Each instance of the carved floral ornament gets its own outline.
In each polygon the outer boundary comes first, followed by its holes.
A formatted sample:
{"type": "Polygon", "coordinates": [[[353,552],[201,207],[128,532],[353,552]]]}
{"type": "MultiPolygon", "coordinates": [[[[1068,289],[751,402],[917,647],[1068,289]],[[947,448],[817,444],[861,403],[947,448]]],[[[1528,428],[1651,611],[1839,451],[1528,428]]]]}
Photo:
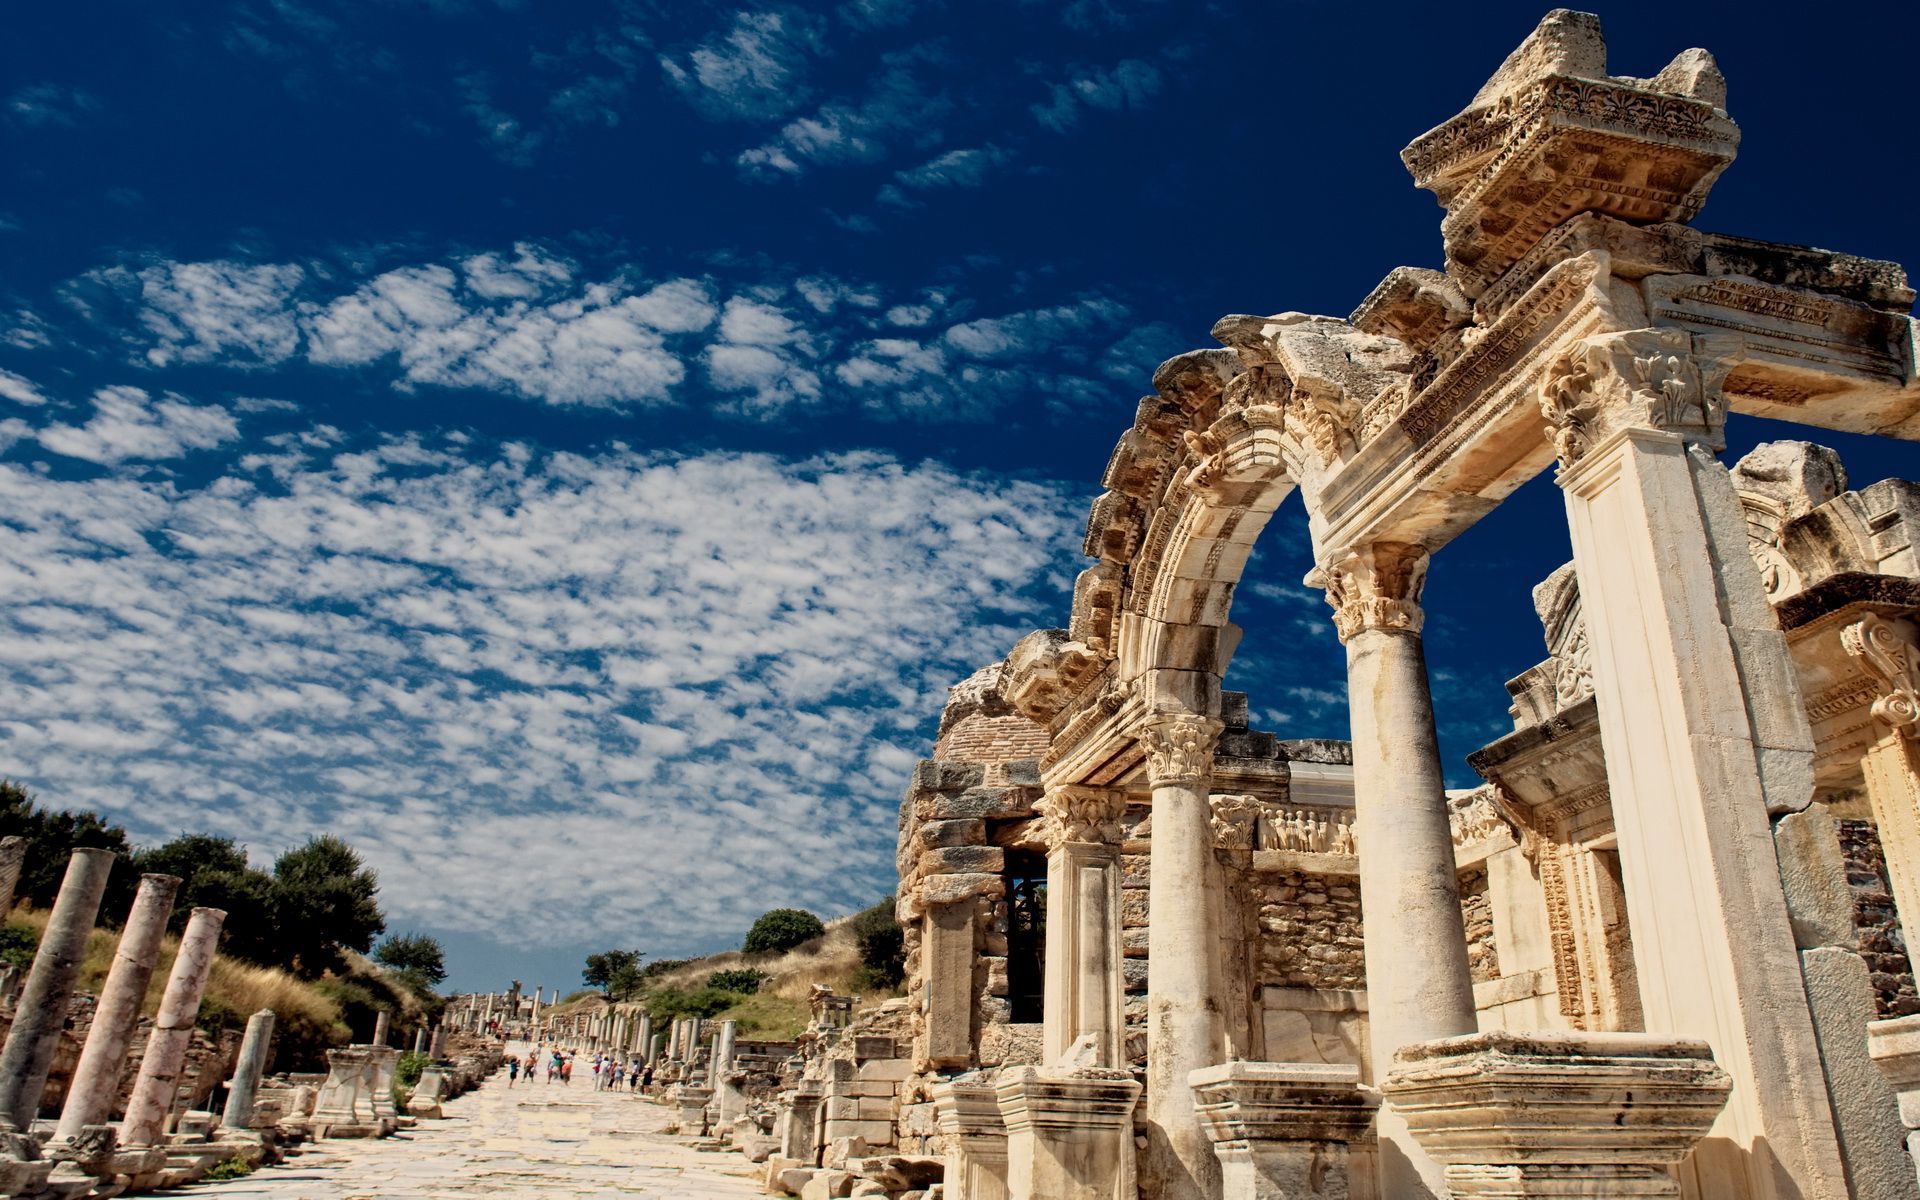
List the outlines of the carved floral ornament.
{"type": "Polygon", "coordinates": [[[1920,648],[1910,625],[1898,624],[1876,615],[1870,615],[1841,629],[1842,645],[1848,654],[1861,661],[1868,671],[1880,681],[1882,688],[1871,709],[1872,715],[1890,726],[1903,738],[1920,737],[1920,648]]]}
{"type": "Polygon", "coordinates": [[[1716,390],[1706,387],[1687,332],[1679,330],[1638,330],[1590,337],[1578,341],[1548,367],[1539,407],[1554,431],[1555,447],[1563,466],[1571,466],[1608,435],[1622,428],[1646,427],[1700,435],[1717,444],[1726,414],[1716,390]]]}
{"type": "Polygon", "coordinates": [[[1209,823],[1214,844],[1217,848],[1250,850],[1254,848],[1258,822],[1265,808],[1254,795],[1213,794],[1209,796],[1209,823]]]}
{"type": "Polygon", "coordinates": [[[1044,835],[1049,847],[1068,842],[1107,844],[1117,843],[1122,837],[1121,820],[1126,804],[1125,793],[1112,789],[1066,785],[1050,787],[1034,807],[1046,820],[1044,835]]]}
{"type": "Polygon", "coordinates": [[[1150,787],[1204,787],[1211,777],[1214,746],[1222,727],[1219,722],[1188,715],[1155,718],[1143,726],[1138,736],[1147,749],[1147,774],[1150,787]]]}
{"type": "Polygon", "coordinates": [[[1428,562],[1427,550],[1415,544],[1386,542],[1369,546],[1318,572],[1333,614],[1337,635],[1343,644],[1362,631],[1379,630],[1420,633],[1425,619],[1420,603],[1428,562]]]}

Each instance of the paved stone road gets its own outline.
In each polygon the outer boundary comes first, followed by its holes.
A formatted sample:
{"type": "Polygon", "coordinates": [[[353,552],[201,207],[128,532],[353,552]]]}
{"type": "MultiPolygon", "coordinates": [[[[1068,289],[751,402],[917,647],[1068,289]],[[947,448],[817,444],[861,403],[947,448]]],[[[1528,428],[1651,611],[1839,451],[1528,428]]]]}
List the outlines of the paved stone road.
{"type": "Polygon", "coordinates": [[[221,1200],[437,1200],[442,1197],[673,1198],[677,1200],[737,1200],[762,1194],[751,1175],[759,1170],[739,1155],[693,1151],[680,1139],[660,1133],[673,1111],[630,1095],[594,1092],[590,1082],[577,1077],[571,1085],[524,1084],[509,1090],[501,1073],[472,1093],[447,1103],[445,1120],[424,1120],[415,1128],[378,1141],[332,1140],[306,1144],[305,1153],[241,1180],[171,1191],[169,1197],[206,1197],[221,1200]]]}

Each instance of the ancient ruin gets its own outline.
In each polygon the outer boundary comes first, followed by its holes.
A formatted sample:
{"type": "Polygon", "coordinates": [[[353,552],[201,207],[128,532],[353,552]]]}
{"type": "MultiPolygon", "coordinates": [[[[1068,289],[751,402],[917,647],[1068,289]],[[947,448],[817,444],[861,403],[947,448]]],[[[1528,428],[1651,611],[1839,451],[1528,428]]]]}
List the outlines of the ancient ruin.
{"type": "MultiPolygon", "coordinates": [[[[1444,269],[1395,268],[1343,318],[1290,312],[1220,318],[1217,342],[1163,363],[1102,476],[1066,628],[1035,631],[955,688],[900,808],[898,913],[908,948],[906,994],[866,1008],[819,986],[794,1042],[750,1041],[735,1022],[651,1014],[642,1003],[491,992],[453,997],[436,1029],[407,1031],[435,1059],[399,1112],[388,1028],[330,1054],[326,1076],[267,1077],[271,1012],[249,1024],[221,1118],[182,1095],[181,1064],[221,914],[196,909],[118,1126],[111,1115],[171,885],[144,882],[56,1125],[42,1101],[110,855],[78,850],[0,1053],[0,1194],[34,1196],[180,1183],[217,1153],[265,1156],[289,1138],[385,1136],[492,1072],[510,1039],[641,1062],[677,1136],[757,1162],[769,1194],[909,1200],[1300,1200],[1685,1196],[1702,1200],[1920,1200],[1920,993],[1902,929],[1920,909],[1920,483],[1892,478],[1856,487],[1835,451],[1794,438],[1722,463],[1728,421],[1760,416],[1816,429],[1920,440],[1920,351],[1905,272],[1893,263],[1697,230],[1692,223],[1740,142],[1714,58],[1688,49],[1650,79],[1613,76],[1595,17],[1555,10],[1457,114],[1401,152],[1415,183],[1440,201],[1444,269]],[[1549,468],[1563,496],[1573,560],[1531,586],[1545,658],[1507,683],[1513,729],[1469,756],[1479,787],[1447,789],[1425,657],[1422,593],[1432,556],[1549,468]],[[1283,739],[1254,728],[1248,697],[1222,687],[1238,638],[1231,601],[1263,528],[1295,491],[1349,678],[1346,738],[1283,739]]],[[[0,891],[10,894],[23,848],[0,843],[0,891]]]]}
{"type": "MultiPolygon", "coordinates": [[[[1896,264],[1696,230],[1691,223],[1739,144],[1713,57],[1688,49],[1650,80],[1611,76],[1597,19],[1554,11],[1459,114],[1409,145],[1402,160],[1442,205],[1445,269],[1395,269],[1343,319],[1292,312],[1220,319],[1214,348],[1167,361],[1106,467],[1067,629],[1036,632],[952,692],[937,742],[901,806],[899,915],[908,933],[909,1005],[852,1018],[840,1045],[883,1026],[900,1048],[891,1096],[860,1091],[863,1150],[944,1154],[946,1198],[1500,1196],[1894,1197],[1920,1195],[1905,1137],[1920,1121],[1920,1005],[1899,927],[1918,905],[1920,486],[1896,478],[1852,489],[1836,454],[1805,441],[1772,441],[1729,467],[1718,459],[1726,423],[1750,414],[1851,433],[1920,438],[1912,291],[1896,264]],[[1447,792],[1422,647],[1421,591],[1431,556],[1549,467],[1564,496],[1574,560],[1534,589],[1548,658],[1508,684],[1515,730],[1471,756],[1483,787],[1447,792]],[[1237,641],[1231,599],[1263,526],[1296,490],[1349,674],[1350,740],[1284,741],[1250,728],[1247,699],[1220,686],[1237,641]]],[[[803,1194],[848,1158],[832,1127],[832,1088],[874,1062],[853,1049],[845,1071],[808,1071],[786,1095],[769,1187],[803,1194]]]]}

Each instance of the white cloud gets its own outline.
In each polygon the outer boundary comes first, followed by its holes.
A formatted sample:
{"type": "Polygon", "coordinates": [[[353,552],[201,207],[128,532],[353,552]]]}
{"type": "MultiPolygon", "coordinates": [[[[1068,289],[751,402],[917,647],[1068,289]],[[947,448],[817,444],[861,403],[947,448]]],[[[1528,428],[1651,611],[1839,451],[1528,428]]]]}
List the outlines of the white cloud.
{"type": "Polygon", "coordinates": [[[171,394],[157,401],[143,388],[117,386],[100,389],[93,395],[94,415],[84,426],[53,424],[40,431],[37,439],[48,451],[101,464],[113,464],[128,460],[164,460],[180,457],[193,450],[212,449],[238,437],[238,427],[231,413],[224,407],[194,404],[171,394]]]}
{"type": "Polygon", "coordinates": [[[953,103],[944,93],[928,91],[920,82],[914,65],[917,55],[891,55],[873,76],[863,97],[831,100],[811,113],[791,121],[770,141],[741,152],[736,163],[751,177],[798,176],[816,165],[878,162],[897,141],[929,138],[937,133],[937,124],[951,112],[953,103]]]}
{"type": "Polygon", "coordinates": [[[0,369],[0,397],[21,405],[32,406],[39,406],[47,403],[47,399],[30,380],[16,373],[0,369]]]}
{"type": "Polygon", "coordinates": [[[678,58],[663,54],[659,60],[668,80],[708,116],[733,119],[760,119],[782,115],[804,100],[807,60],[824,48],[814,21],[803,14],[779,11],[737,12],[725,31],[678,58]]]}
{"type": "Polygon", "coordinates": [[[946,686],[1058,611],[1075,557],[1075,501],[1051,487],[857,453],[799,462],[759,455],[578,454],[394,438],[341,453],[293,448],[277,474],[248,475],[238,465],[198,488],[117,471],[79,483],[0,463],[0,501],[13,535],[0,540],[0,665],[11,699],[0,724],[0,770],[59,806],[99,806],[149,840],[190,828],[239,837],[264,856],[322,829],[347,837],[381,869],[387,908],[403,923],[550,944],[636,939],[659,954],[733,939],[763,909],[783,902],[842,912],[871,901],[889,886],[896,807],[909,762],[924,752],[946,686]]]}
{"type": "Polygon", "coordinates": [[[1088,108],[1110,111],[1143,108],[1162,88],[1162,77],[1158,68],[1141,59],[1124,59],[1110,67],[1087,67],[1076,71],[1065,82],[1051,85],[1047,103],[1032,105],[1031,110],[1039,124],[1062,134],[1077,125],[1084,110],[1088,108]]]}
{"type": "Polygon", "coordinates": [[[144,321],[155,339],[146,356],[155,365],[208,361],[277,363],[293,355],[299,344],[299,331],[290,307],[290,300],[306,275],[302,267],[292,264],[249,264],[230,261],[186,262],[161,262],[132,273],[120,267],[96,274],[97,279],[124,290],[136,279],[144,321]]]}

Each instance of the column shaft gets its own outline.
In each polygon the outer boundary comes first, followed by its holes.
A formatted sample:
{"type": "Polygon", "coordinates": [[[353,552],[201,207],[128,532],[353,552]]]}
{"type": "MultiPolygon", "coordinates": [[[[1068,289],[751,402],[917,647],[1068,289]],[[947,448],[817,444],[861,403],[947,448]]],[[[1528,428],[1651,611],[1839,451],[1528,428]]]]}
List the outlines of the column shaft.
{"type": "Polygon", "coordinates": [[[177,1084],[208,977],[217,952],[217,938],[226,913],[216,909],[195,908],[181,938],[121,1127],[120,1144],[139,1147],[158,1144],[166,1118],[176,1098],[177,1084]]]}
{"type": "Polygon", "coordinates": [[[1187,1079],[1192,1071],[1215,1064],[1225,1056],[1224,1029],[1213,961],[1217,943],[1207,882],[1216,878],[1208,796],[1216,723],[1193,718],[1157,721],[1146,730],[1153,800],[1149,888],[1148,1065],[1145,1105],[1148,1144],[1145,1167],[1150,1191],[1164,1200],[1207,1200],[1220,1195],[1220,1171],[1210,1140],[1197,1113],[1187,1079]]]}
{"type": "Polygon", "coordinates": [[[250,1017],[238,1055],[223,1114],[222,1124],[229,1130],[243,1130],[251,1127],[259,1083],[265,1072],[275,1016],[271,1010],[261,1010],[250,1017]]]}
{"type": "Polygon", "coordinates": [[[1646,1031],[1707,1038],[1734,1082],[1733,1098],[1685,1170],[1704,1195],[1825,1198],[1845,1195],[1844,1168],[1779,874],[1768,814],[1804,807],[1812,798],[1811,739],[1788,652],[1746,545],[1746,531],[1727,471],[1707,451],[1670,432],[1626,426],[1599,440],[1560,472],[1581,588],[1646,1031]]]}
{"type": "Polygon", "coordinates": [[[74,851],[18,1003],[0,1058],[0,1119],[24,1132],[35,1118],[57,1047],[58,1039],[115,857],[110,850],[85,848],[74,851]]]}
{"type": "Polygon", "coordinates": [[[0,918],[4,918],[12,908],[26,852],[29,846],[29,839],[19,836],[0,837],[0,918]]]}
{"type": "Polygon", "coordinates": [[[166,875],[143,875],[97,1004],[89,1033],[72,1078],[54,1137],[70,1141],[79,1137],[86,1126],[107,1121],[117,1094],[126,1054],[153,973],[180,879],[166,875]]]}

